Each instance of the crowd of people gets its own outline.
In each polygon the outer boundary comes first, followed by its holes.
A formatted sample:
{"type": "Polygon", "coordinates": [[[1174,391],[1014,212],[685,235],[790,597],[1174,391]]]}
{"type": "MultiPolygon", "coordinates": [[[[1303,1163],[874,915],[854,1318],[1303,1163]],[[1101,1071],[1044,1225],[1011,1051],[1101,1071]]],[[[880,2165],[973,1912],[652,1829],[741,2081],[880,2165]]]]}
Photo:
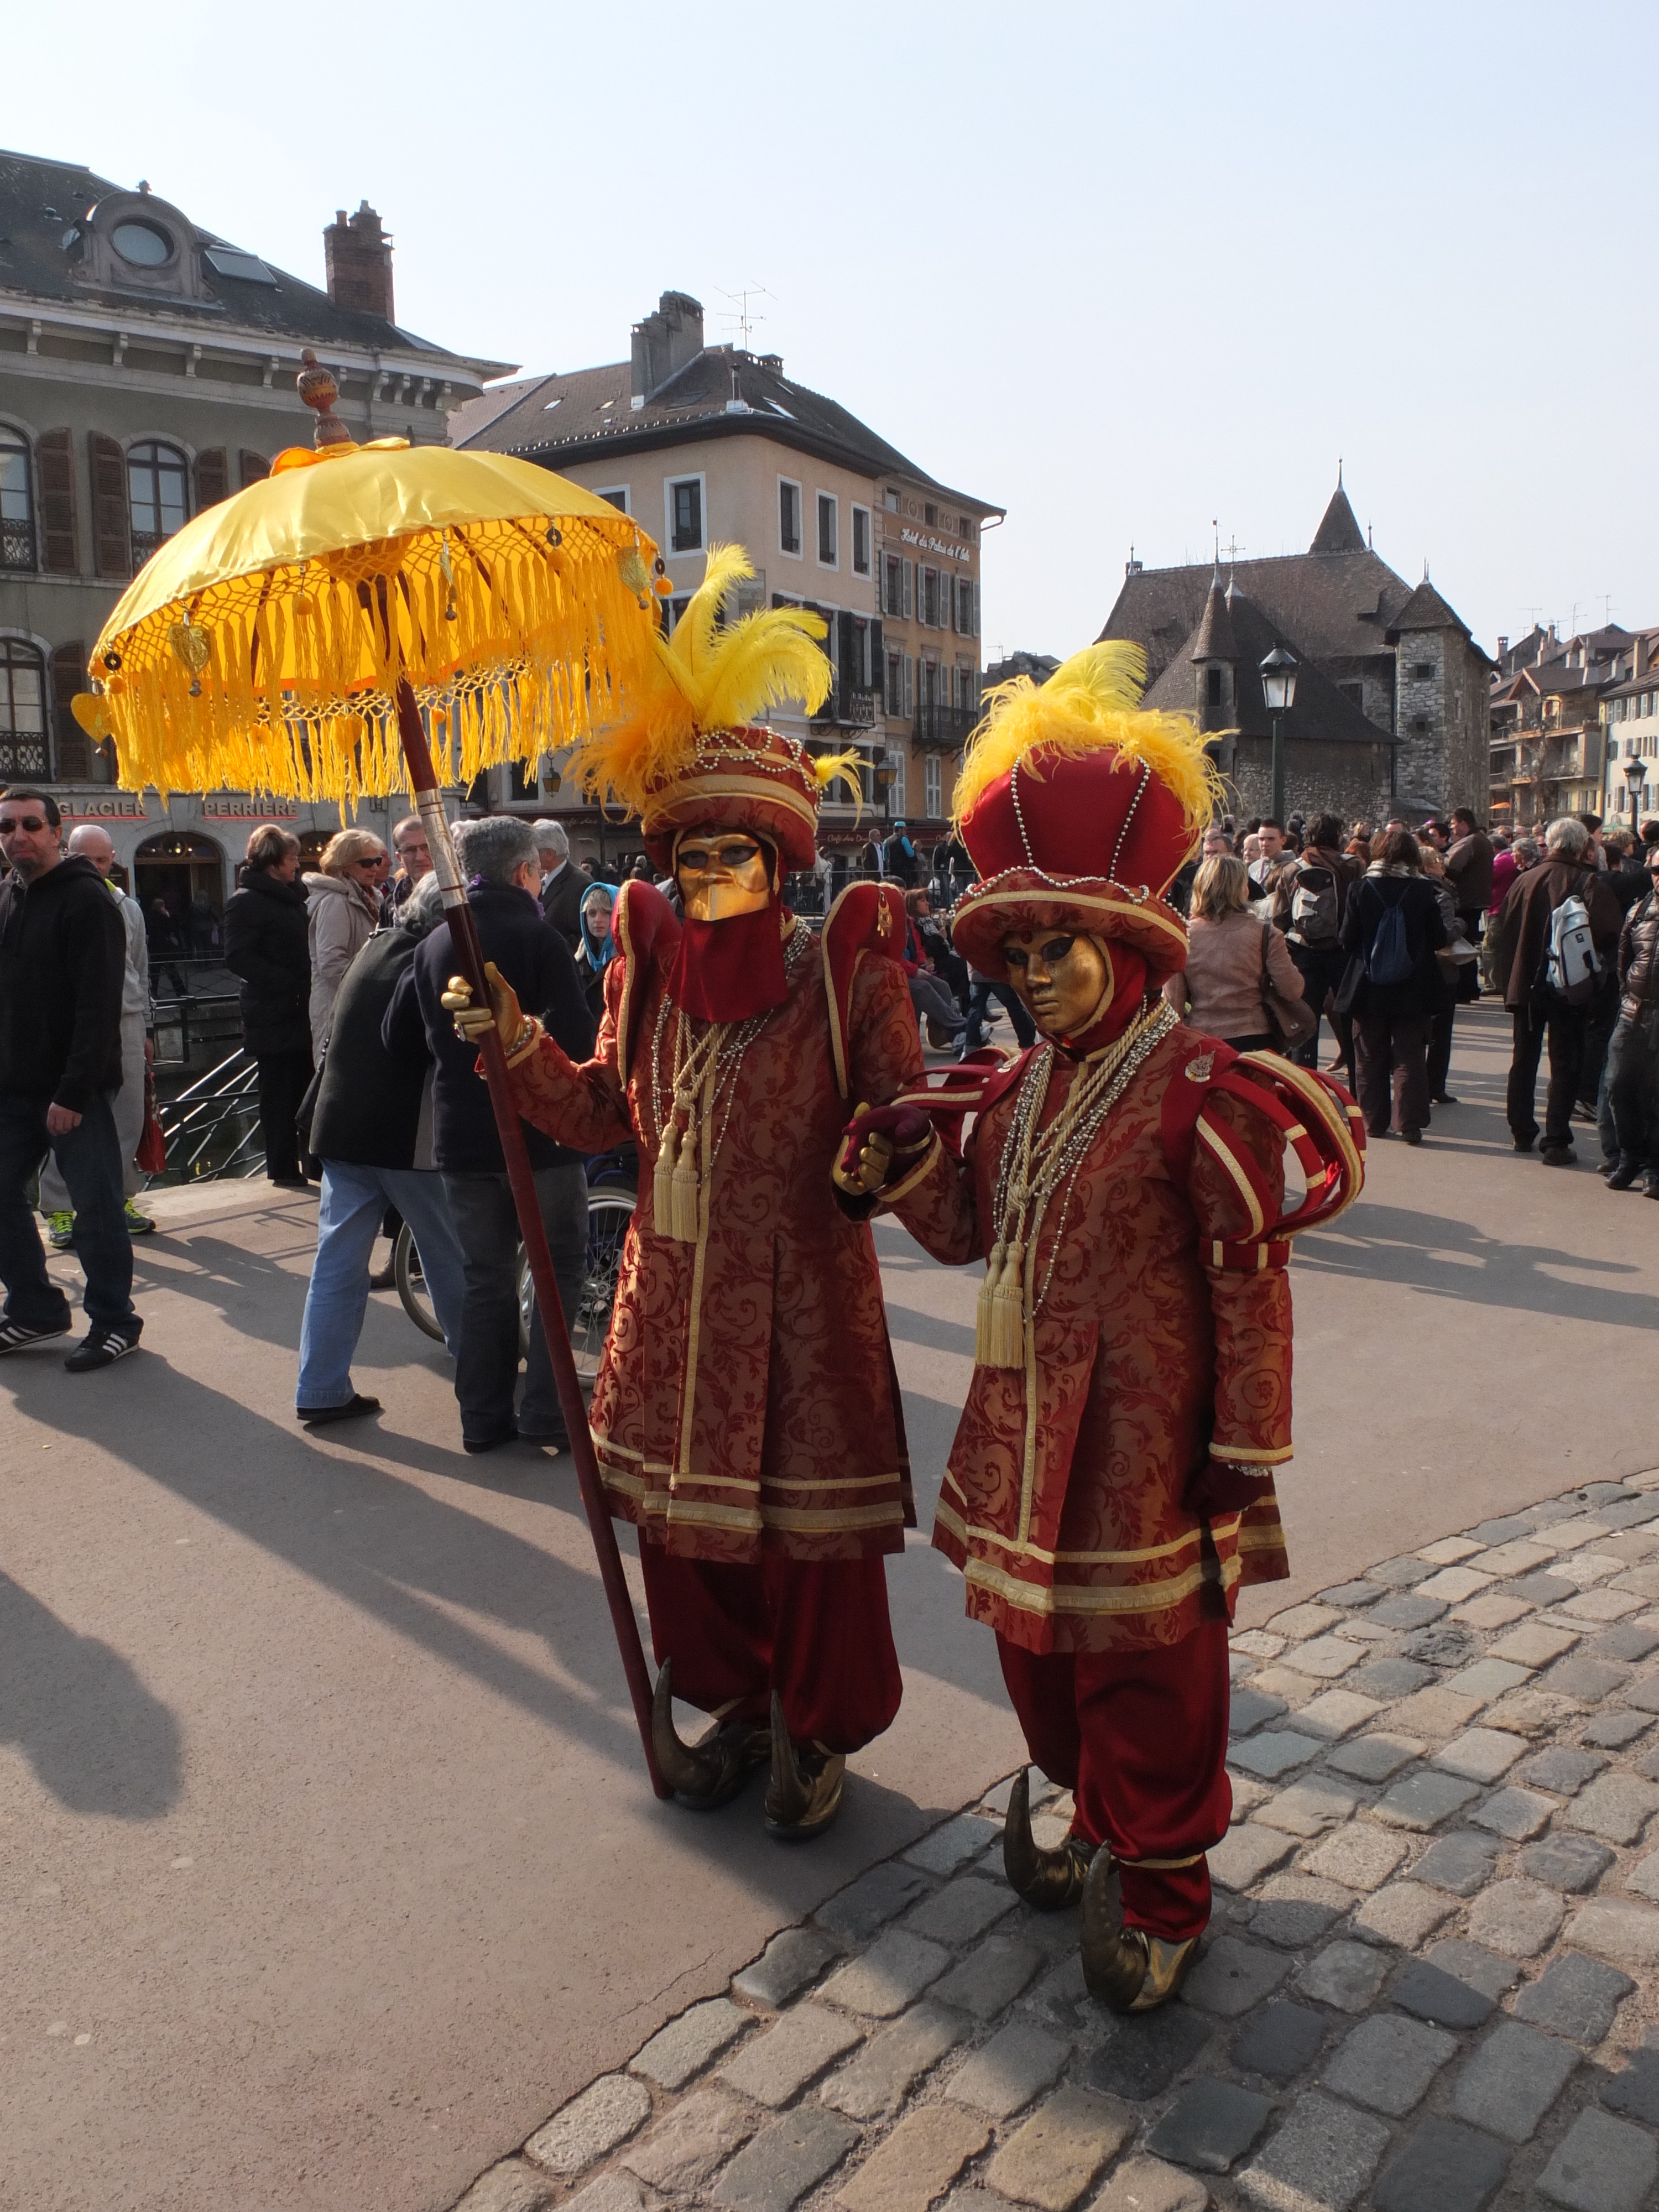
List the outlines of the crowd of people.
{"type": "MultiPolygon", "coordinates": [[[[1607,1186],[1659,1198],[1659,821],[1632,836],[1592,816],[1561,817],[1536,834],[1484,830],[1470,809],[1442,818],[1346,823],[1334,815],[1214,822],[1170,890],[1188,928],[1186,966],[1163,986],[1173,1011],[1241,1051],[1275,1051],[1318,1067],[1322,1023],[1371,1136],[1420,1145],[1436,1109],[1457,1104],[1448,1086],[1457,1008],[1489,993],[1512,1018],[1506,1115],[1515,1149],[1555,1168],[1576,1163],[1575,1125],[1592,1127],[1607,1186]]],[[[255,1061],[265,1174],[278,1188],[320,1190],[319,1242],[303,1333],[296,1409],[313,1424],[379,1410],[349,1382],[368,1291],[391,1286],[391,1262],[371,1273],[375,1241],[410,1222],[437,1319],[455,1358],[464,1443],[487,1451],[517,1435],[557,1447],[564,1436],[544,1352],[519,1384],[517,1279],[506,1172],[484,1094],[437,1002],[452,962],[423,824],[410,815],[383,842],[364,830],[340,830],[303,873],[298,838],[278,824],[257,828],[214,938],[240,986],[244,1040],[255,1061]]],[[[7,1173],[0,1262],[10,1293],[0,1346],[66,1331],[68,1307],[29,1252],[40,1242],[20,1197],[36,1170],[49,1243],[81,1257],[97,1365],[137,1344],[128,1238],[149,1231],[135,1156],[145,1117],[157,921],[119,889],[107,832],[82,824],[66,841],[51,796],[21,791],[0,797],[0,940],[29,979],[7,1011],[10,1030],[46,975],[61,1040],[12,1060],[17,1158],[40,1143],[26,1172],[7,1173]]],[[[598,1033],[618,888],[641,878],[677,897],[644,854],[631,862],[578,864],[560,823],[489,817],[455,826],[485,951],[575,1058],[598,1033]]],[[[954,941],[951,915],[977,875],[958,840],[920,847],[900,820],[797,878],[828,899],[849,879],[878,878],[902,887],[907,925],[901,961],[919,1028],[932,1048],[964,1059],[985,1045],[994,1000],[1025,1049],[1036,1033],[1019,994],[974,967],[954,941]]],[[[585,1188],[580,1157],[532,1137],[533,1164],[562,1290],[574,1310],[581,1281],[585,1188]]]]}

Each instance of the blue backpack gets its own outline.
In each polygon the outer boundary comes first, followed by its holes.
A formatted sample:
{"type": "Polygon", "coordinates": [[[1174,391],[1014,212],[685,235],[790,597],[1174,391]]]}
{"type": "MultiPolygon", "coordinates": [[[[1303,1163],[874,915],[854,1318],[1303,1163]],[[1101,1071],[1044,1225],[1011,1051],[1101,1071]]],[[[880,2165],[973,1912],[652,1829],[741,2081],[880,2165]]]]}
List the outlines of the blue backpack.
{"type": "Polygon", "coordinates": [[[1375,929],[1365,960],[1368,980],[1378,986],[1397,985],[1410,980],[1417,967],[1409,944],[1402,900],[1389,905],[1375,929]]]}

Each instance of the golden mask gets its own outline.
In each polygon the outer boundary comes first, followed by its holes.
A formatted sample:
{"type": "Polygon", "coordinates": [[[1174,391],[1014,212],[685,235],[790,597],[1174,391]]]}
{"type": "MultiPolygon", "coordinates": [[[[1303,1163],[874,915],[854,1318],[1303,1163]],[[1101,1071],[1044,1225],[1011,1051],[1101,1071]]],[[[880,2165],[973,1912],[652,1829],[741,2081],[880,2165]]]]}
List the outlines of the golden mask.
{"type": "Polygon", "coordinates": [[[684,831],[676,842],[674,868],[686,918],[714,922],[763,908],[772,897],[769,848],[748,832],[706,830],[684,831]]]}
{"type": "Polygon", "coordinates": [[[1001,948],[1011,986],[1042,1032],[1052,1037],[1069,1038],[1083,1035],[1103,1012],[1114,983],[1110,957],[1100,941],[1088,934],[1044,930],[1012,933],[1003,940],[1001,948]]]}

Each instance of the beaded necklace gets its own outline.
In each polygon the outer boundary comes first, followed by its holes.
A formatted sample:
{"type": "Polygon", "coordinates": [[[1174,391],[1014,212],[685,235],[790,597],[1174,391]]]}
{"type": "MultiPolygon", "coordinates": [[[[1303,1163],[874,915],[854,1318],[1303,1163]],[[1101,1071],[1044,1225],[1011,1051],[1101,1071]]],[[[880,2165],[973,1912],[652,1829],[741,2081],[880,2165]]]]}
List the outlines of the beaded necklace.
{"type": "Polygon", "coordinates": [[[1179,1018],[1162,1000],[1136,1019],[1075,1078],[1052,1123],[1040,1126],[1054,1062],[1052,1044],[1034,1054],[1022,1080],[1000,1167],[993,1207],[993,1247],[977,1302],[975,1359],[981,1365],[1016,1368],[1025,1365],[1027,1330],[1044,1302],[1059,1255],[1078,1173],[1105,1121],[1151,1052],[1179,1018]],[[1032,1284],[1025,1262],[1035,1258],[1047,1212],[1058,1192],[1060,1206],[1048,1265],[1039,1286],[1032,1284]]]}
{"type": "MultiPolygon", "coordinates": [[[[659,1235],[694,1244],[701,1234],[704,1186],[729,1125],[743,1057],[777,1008],[767,1009],[738,1024],[715,1023],[704,1026],[672,1003],[665,991],[659,1006],[651,1056],[651,1110],[659,1134],[653,1176],[653,1222],[659,1235]],[[665,1083],[663,1069],[670,1013],[675,1017],[672,1058],[665,1083]]],[[[785,975],[791,983],[810,954],[814,941],[808,931],[798,925],[784,946],[785,975]]]]}

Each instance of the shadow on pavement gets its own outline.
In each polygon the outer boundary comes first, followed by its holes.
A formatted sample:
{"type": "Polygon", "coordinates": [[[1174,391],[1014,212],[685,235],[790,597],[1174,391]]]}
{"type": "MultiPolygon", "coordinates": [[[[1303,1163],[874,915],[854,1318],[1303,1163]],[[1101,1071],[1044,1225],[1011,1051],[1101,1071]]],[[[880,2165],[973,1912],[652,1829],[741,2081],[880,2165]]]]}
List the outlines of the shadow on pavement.
{"type": "Polygon", "coordinates": [[[1298,1242],[1298,1266],[1310,1274],[1338,1275],[1420,1288],[1455,1300],[1650,1331],[1659,1325],[1659,1297],[1623,1288],[1617,1279],[1639,1276],[1641,1271],[1629,1262],[1547,1246],[1507,1243],[1448,1216],[1375,1204],[1362,1199],[1334,1230],[1314,1230],[1298,1242]],[[1592,1287],[1549,1269],[1576,1270],[1606,1279],[1592,1287]]]}
{"type": "Polygon", "coordinates": [[[3,1668],[3,1693],[0,1695],[0,1740],[18,1748],[43,1786],[70,1811],[134,1821],[160,1819],[177,1803],[182,1787],[180,1725],[170,1710],[148,1690],[129,1662],[100,1639],[78,1634],[15,1580],[0,1572],[0,1668],[3,1668]]]}

